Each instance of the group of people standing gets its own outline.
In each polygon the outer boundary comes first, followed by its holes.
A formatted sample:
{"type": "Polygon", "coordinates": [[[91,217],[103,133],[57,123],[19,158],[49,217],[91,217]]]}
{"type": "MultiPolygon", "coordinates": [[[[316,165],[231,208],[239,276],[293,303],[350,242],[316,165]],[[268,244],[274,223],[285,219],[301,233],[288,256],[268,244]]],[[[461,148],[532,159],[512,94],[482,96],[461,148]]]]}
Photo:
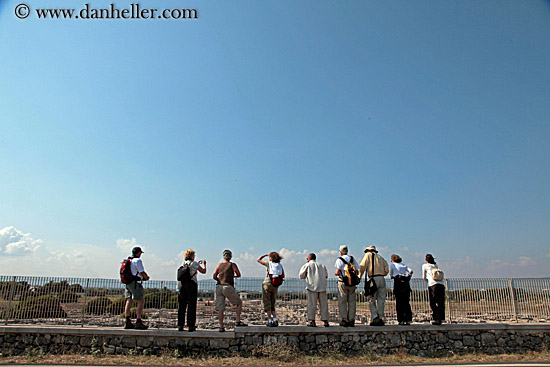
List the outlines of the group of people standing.
{"type": "MultiPolygon", "coordinates": [[[[394,280],[394,293],[396,301],[396,312],[399,325],[409,325],[412,320],[412,313],[410,303],[412,269],[402,262],[401,256],[392,254],[390,266],[373,245],[365,247],[363,260],[359,263],[349,253],[346,244],[339,247],[340,254],[335,263],[335,274],[338,278],[338,303],[340,326],[347,327],[355,327],[356,305],[356,289],[360,279],[365,274],[365,283],[373,287],[367,298],[371,315],[371,326],[384,326],[384,313],[386,294],[385,276],[389,274],[390,278],[394,280]]],[[[326,266],[317,262],[316,254],[310,253],[300,270],[299,277],[306,280],[307,302],[307,326],[316,327],[315,318],[318,309],[325,328],[329,326],[329,319],[327,289],[327,280],[329,273],[326,266]]],[[[187,320],[188,331],[192,332],[196,330],[196,316],[198,289],[197,272],[206,274],[206,260],[195,261],[195,251],[190,249],[185,252],[183,265],[189,274],[178,282],[178,330],[183,331],[187,320]]],[[[232,253],[229,249],[222,252],[223,260],[215,268],[212,278],[216,281],[215,300],[215,307],[218,317],[220,332],[225,332],[224,313],[227,300],[236,307],[236,326],[248,326],[241,319],[242,301],[234,287],[234,279],[242,276],[236,263],[231,262],[232,253]]],[[[266,268],[266,276],[262,285],[262,301],[268,320],[267,327],[277,327],[279,323],[275,307],[279,287],[283,282],[285,275],[281,262],[282,258],[276,251],[257,258],[257,262],[266,268]]],[[[428,253],[425,258],[426,263],[422,267],[422,278],[428,282],[429,300],[433,315],[432,325],[440,325],[445,319],[445,286],[442,280],[434,279],[434,272],[437,268],[434,257],[428,253]]],[[[126,285],[126,321],[125,328],[147,328],[141,320],[143,305],[143,287],[140,280],[126,285]],[[133,300],[137,302],[137,320],[135,326],[130,320],[130,310],[133,300]]],[[[143,251],[138,246],[132,250],[132,273],[143,280],[148,280],[149,276],[145,272],[140,258],[143,251]]]]}

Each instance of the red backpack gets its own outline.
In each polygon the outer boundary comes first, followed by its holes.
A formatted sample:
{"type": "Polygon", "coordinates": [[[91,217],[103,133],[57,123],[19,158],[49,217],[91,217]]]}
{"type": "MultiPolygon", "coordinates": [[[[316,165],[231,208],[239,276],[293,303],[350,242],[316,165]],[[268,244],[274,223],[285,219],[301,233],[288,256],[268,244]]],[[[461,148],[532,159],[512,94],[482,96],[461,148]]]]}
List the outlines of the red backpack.
{"type": "Polygon", "coordinates": [[[123,260],[120,269],[120,278],[122,283],[125,284],[129,284],[133,282],[142,279],[137,276],[132,274],[131,269],[131,262],[133,258],[131,257],[127,257],[129,258],[123,260]]]}

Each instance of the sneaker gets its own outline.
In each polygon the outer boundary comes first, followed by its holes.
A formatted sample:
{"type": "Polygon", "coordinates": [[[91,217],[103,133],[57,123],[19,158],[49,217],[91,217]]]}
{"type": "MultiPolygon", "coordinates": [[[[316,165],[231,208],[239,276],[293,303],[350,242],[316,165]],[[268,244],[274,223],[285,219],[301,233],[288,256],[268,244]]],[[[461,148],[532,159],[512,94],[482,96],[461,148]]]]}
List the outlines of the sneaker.
{"type": "Polygon", "coordinates": [[[193,332],[198,328],[195,326],[189,326],[188,329],[189,332],[193,332]]]}
{"type": "Polygon", "coordinates": [[[307,326],[310,327],[316,327],[316,325],[315,321],[311,321],[309,322],[308,322],[307,326]]]}
{"type": "Polygon", "coordinates": [[[178,331],[183,331],[184,329],[184,327],[182,326],[178,326],[178,331]]]}
{"type": "Polygon", "coordinates": [[[273,320],[273,322],[272,326],[274,327],[278,327],[279,325],[278,320],[273,320]]]}
{"type": "Polygon", "coordinates": [[[235,326],[240,327],[244,327],[248,326],[247,324],[241,321],[237,322],[236,322],[235,326]]]}
{"type": "Polygon", "coordinates": [[[268,320],[267,325],[265,326],[269,327],[273,327],[273,320],[268,320]]]}
{"type": "Polygon", "coordinates": [[[348,322],[348,327],[355,327],[355,320],[352,320],[348,322]]]}
{"type": "Polygon", "coordinates": [[[330,326],[328,321],[324,321],[324,327],[329,327],[330,326]]]}
{"type": "Polygon", "coordinates": [[[129,322],[125,322],[124,330],[125,329],[135,329],[136,327],[131,321],[129,322]]]}
{"type": "Polygon", "coordinates": [[[369,325],[372,326],[377,326],[377,324],[380,319],[378,317],[372,320],[371,321],[369,325]]]}
{"type": "Polygon", "coordinates": [[[138,319],[136,322],[135,327],[135,329],[142,330],[146,330],[150,326],[143,324],[142,320],[138,319]]]}

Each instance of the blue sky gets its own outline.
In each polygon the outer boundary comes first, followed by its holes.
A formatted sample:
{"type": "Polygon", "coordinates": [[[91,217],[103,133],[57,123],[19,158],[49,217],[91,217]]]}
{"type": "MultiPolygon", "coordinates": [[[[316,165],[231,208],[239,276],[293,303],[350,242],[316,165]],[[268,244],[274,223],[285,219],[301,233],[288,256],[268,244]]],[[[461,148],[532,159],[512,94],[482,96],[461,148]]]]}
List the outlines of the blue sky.
{"type": "MultiPolygon", "coordinates": [[[[346,243],[358,258],[366,244],[376,244],[385,257],[397,252],[418,273],[425,253],[433,253],[449,277],[549,276],[545,266],[550,256],[550,13],[549,1],[279,1],[147,1],[141,5],[160,8],[183,7],[199,9],[198,20],[18,20],[13,13],[17,0],[0,0],[0,236],[0,263],[5,275],[116,276],[120,260],[135,243],[145,247],[144,263],[155,279],[172,279],[183,250],[193,248],[210,263],[207,278],[226,247],[232,249],[245,276],[261,276],[263,269],[253,260],[270,250],[283,250],[287,273],[297,272],[308,251],[320,252],[322,261],[332,267],[339,244],[346,243]]],[[[28,1],[34,7],[82,7],[73,0],[28,1]]],[[[110,3],[96,0],[92,6],[105,7],[110,3]]],[[[131,3],[117,2],[119,9],[131,3]]]]}

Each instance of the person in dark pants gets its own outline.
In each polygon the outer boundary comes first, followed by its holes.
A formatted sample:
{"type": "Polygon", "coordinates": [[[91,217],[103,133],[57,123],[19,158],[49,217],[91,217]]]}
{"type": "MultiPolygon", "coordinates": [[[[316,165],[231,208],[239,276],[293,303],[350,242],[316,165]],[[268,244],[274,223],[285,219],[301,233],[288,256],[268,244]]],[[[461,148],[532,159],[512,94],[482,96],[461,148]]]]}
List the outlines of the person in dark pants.
{"type": "Polygon", "coordinates": [[[396,299],[396,308],[397,318],[399,325],[409,325],[412,320],[412,312],[410,304],[410,293],[411,295],[410,279],[414,271],[404,264],[403,264],[400,256],[392,253],[391,258],[391,264],[389,268],[389,272],[390,278],[394,280],[394,287],[393,291],[396,299]]]}
{"type": "Polygon", "coordinates": [[[188,267],[188,274],[186,275],[184,280],[178,282],[179,289],[178,296],[178,330],[183,331],[185,323],[186,312],[187,314],[187,319],[188,331],[192,332],[196,330],[196,316],[197,304],[198,288],[197,271],[203,274],[206,273],[206,260],[200,260],[195,263],[195,251],[189,248],[184,255],[184,261],[182,265],[188,267]]]}
{"type": "Polygon", "coordinates": [[[434,258],[430,253],[425,256],[426,264],[422,264],[423,279],[428,281],[428,289],[430,306],[432,310],[433,318],[432,325],[441,325],[445,318],[445,288],[443,280],[434,280],[433,275],[434,270],[438,269],[434,258]]]}

